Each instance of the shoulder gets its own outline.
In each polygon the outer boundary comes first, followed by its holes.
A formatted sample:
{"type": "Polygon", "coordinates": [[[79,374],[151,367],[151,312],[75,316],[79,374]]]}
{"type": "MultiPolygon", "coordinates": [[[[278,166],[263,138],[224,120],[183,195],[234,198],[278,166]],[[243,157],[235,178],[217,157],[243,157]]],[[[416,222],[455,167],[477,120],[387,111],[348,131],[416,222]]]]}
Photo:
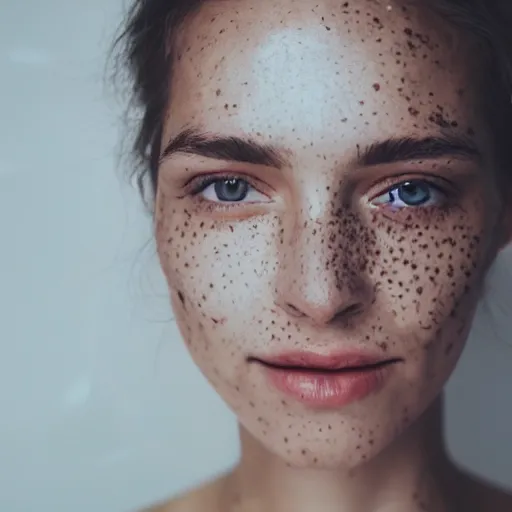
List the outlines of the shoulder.
{"type": "Polygon", "coordinates": [[[196,488],[190,490],[171,499],[138,512],[200,512],[206,509],[213,512],[220,510],[215,504],[220,502],[223,487],[228,476],[224,475],[214,480],[209,481],[196,488]]]}

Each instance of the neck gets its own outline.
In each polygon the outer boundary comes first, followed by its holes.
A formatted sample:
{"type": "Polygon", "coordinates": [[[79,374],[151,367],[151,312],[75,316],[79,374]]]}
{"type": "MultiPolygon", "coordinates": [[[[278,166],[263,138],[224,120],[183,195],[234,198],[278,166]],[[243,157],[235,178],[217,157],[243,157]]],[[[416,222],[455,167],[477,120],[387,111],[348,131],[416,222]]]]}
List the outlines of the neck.
{"type": "Polygon", "coordinates": [[[240,431],[242,454],[240,462],[227,481],[225,497],[227,501],[223,510],[231,510],[236,501],[236,510],[278,512],[287,510],[325,512],[349,511],[354,512],[410,512],[423,511],[450,512],[452,508],[449,490],[453,487],[456,476],[455,468],[448,458],[443,439],[443,398],[441,395],[420,419],[374,459],[355,469],[334,471],[292,468],[276,456],[268,451],[241,426],[240,431]]]}

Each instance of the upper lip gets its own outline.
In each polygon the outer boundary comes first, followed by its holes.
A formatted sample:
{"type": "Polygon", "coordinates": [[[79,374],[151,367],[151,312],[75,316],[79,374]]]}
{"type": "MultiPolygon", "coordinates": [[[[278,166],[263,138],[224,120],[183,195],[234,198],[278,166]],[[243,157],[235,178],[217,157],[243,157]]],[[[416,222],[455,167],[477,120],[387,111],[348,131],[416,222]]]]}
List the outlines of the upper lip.
{"type": "Polygon", "coordinates": [[[397,362],[401,360],[400,358],[383,357],[382,355],[372,354],[360,352],[340,352],[327,355],[303,351],[295,352],[282,353],[277,355],[261,357],[250,357],[247,361],[256,361],[266,365],[281,368],[297,368],[327,370],[336,370],[375,366],[379,366],[386,363],[397,362]]]}

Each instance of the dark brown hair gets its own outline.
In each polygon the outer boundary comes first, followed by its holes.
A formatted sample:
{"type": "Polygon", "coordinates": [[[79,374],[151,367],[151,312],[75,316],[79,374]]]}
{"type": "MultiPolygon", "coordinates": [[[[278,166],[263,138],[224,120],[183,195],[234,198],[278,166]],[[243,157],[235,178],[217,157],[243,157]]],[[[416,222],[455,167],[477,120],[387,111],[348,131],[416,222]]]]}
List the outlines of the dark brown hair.
{"type": "MultiPolygon", "coordinates": [[[[197,12],[205,0],[134,0],[112,48],[113,53],[119,49],[115,56],[115,66],[116,78],[122,77],[124,84],[129,86],[132,99],[129,108],[141,112],[136,122],[136,132],[131,153],[134,166],[130,178],[135,177],[140,192],[147,207],[147,179],[149,183],[152,203],[156,192],[158,181],[158,165],[162,132],[168,99],[170,95],[170,79],[174,61],[177,57],[176,45],[179,32],[186,20],[197,12]]],[[[485,94],[482,100],[488,109],[499,165],[505,173],[500,174],[512,179],[512,145],[509,139],[512,133],[512,0],[420,0],[437,10],[439,14],[482,44],[487,58],[482,59],[482,75],[485,75],[486,85],[482,90],[485,94]]]]}

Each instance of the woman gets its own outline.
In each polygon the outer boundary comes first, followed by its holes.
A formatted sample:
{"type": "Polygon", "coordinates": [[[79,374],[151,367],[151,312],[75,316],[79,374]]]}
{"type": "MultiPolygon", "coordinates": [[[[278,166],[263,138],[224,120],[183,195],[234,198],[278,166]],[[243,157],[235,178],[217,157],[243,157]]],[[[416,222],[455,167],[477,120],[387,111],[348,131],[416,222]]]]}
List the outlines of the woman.
{"type": "Polygon", "coordinates": [[[195,362],[239,419],[242,457],[230,473],[153,509],[163,511],[276,511],[511,512],[512,495],[465,473],[449,459],[442,437],[442,389],[461,355],[489,266],[511,237],[511,154],[512,112],[506,11],[494,1],[430,0],[301,0],[135,1],[122,38],[136,96],[144,111],[134,150],[141,160],[140,185],[150,176],[157,249],[179,328],[195,362]]]}

